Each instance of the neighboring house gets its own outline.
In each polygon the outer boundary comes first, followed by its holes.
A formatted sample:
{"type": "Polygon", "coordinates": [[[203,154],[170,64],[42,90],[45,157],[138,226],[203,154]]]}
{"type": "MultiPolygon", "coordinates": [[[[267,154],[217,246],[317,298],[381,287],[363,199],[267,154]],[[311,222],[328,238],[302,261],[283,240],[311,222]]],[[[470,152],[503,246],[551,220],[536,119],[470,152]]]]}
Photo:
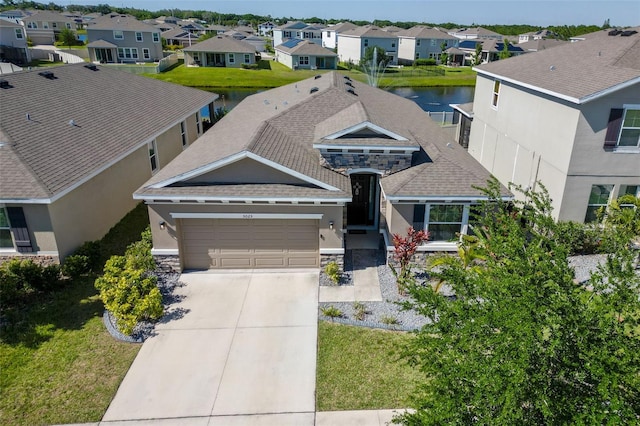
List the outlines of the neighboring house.
{"type": "Polygon", "coordinates": [[[187,66],[222,67],[239,68],[245,65],[251,65],[256,63],[256,52],[255,47],[246,42],[222,35],[212,37],[184,49],[184,61],[187,66]]]}
{"type": "Polygon", "coordinates": [[[570,43],[562,40],[554,39],[538,39],[525,42],[518,43],[517,47],[519,47],[524,53],[535,52],[559,46],[565,44],[570,43]]]}
{"type": "Polygon", "coordinates": [[[198,43],[198,37],[180,28],[176,28],[161,33],[161,37],[166,40],[167,45],[173,45],[187,47],[191,46],[198,43]]]}
{"type": "Polygon", "coordinates": [[[337,44],[338,34],[341,32],[351,30],[357,28],[357,26],[350,22],[344,22],[329,26],[323,29],[322,34],[322,46],[329,49],[337,49],[337,44]]]}
{"type": "Polygon", "coordinates": [[[28,38],[32,40],[34,44],[53,45],[61,31],[66,28],[76,31],[77,25],[74,20],[65,16],[60,13],[51,11],[40,11],[22,19],[23,24],[28,38]]]}
{"type": "Polygon", "coordinates": [[[222,25],[217,25],[211,24],[213,25],[206,26],[204,29],[205,33],[210,34],[217,35],[221,35],[228,31],[230,31],[230,28],[222,25]]]}
{"type": "MultiPolygon", "coordinates": [[[[482,45],[481,54],[481,63],[493,62],[500,59],[500,55],[504,48],[504,42],[499,42],[495,40],[465,40],[459,42],[458,48],[465,53],[465,64],[470,65],[474,63],[476,52],[477,43],[482,45]]],[[[507,47],[510,56],[518,56],[527,52],[524,51],[520,45],[514,45],[508,42],[507,47]]]]}
{"type": "Polygon", "coordinates": [[[503,39],[503,35],[497,33],[481,27],[474,28],[465,28],[449,30],[448,34],[458,38],[466,40],[470,39],[489,40],[495,40],[500,41],[503,39]]]}
{"type": "Polygon", "coordinates": [[[88,44],[87,44],[90,61],[104,63],[121,63],[156,62],[163,58],[163,54],[160,31],[152,26],[139,21],[132,16],[113,13],[94,20],[87,29],[88,44]]]}
{"type": "Polygon", "coordinates": [[[267,21],[269,22],[265,22],[258,25],[258,35],[263,36],[272,36],[272,31],[276,26],[273,22],[267,21]]]}
{"type": "Polygon", "coordinates": [[[234,31],[250,34],[254,34],[255,32],[254,28],[250,26],[246,25],[240,25],[233,28],[231,29],[234,31]]]}
{"type": "Polygon", "coordinates": [[[253,46],[256,52],[262,52],[266,51],[266,42],[264,38],[251,34],[244,34],[246,37],[241,40],[253,46]]]}
{"type": "Polygon", "coordinates": [[[443,49],[442,47],[444,43],[444,50],[457,47],[460,40],[438,29],[424,26],[415,26],[410,29],[398,32],[398,63],[410,65],[417,59],[434,59],[439,62],[443,49]]]}
{"type": "MultiPolygon", "coordinates": [[[[405,234],[410,226],[430,231],[431,241],[418,249],[422,255],[429,251],[456,250],[458,234],[468,231],[469,213],[484,196],[474,185],[485,185],[490,175],[412,101],[350,79],[336,72],[331,72],[247,97],[194,144],[137,190],[133,197],[148,204],[153,241],[153,254],[162,263],[178,269],[243,268],[318,268],[330,261],[343,262],[345,249],[349,249],[349,233],[383,233],[389,256],[393,253],[391,234],[405,234]]],[[[510,197],[508,191],[503,188],[503,196],[510,197]]]]}
{"type": "Polygon", "coordinates": [[[338,55],[340,61],[345,62],[359,63],[364,56],[368,47],[380,47],[384,49],[391,64],[397,64],[398,55],[398,37],[396,34],[387,32],[376,26],[372,25],[365,25],[367,26],[358,27],[352,30],[345,31],[338,34],[338,55]]]}
{"type": "Polygon", "coordinates": [[[640,195],[640,32],[640,26],[623,31],[601,31],[584,36],[584,40],[477,67],[477,74],[471,131],[468,151],[503,183],[514,182],[525,187],[536,188],[539,180],[549,191],[556,219],[581,222],[594,219],[597,209],[619,195],[629,193],[640,195]]]}
{"type": "Polygon", "coordinates": [[[291,39],[284,43],[275,47],[275,59],[281,63],[292,69],[337,69],[337,54],[330,50],[320,46],[307,40],[291,39]]]}
{"type": "Polygon", "coordinates": [[[554,39],[558,37],[557,34],[547,29],[522,34],[518,36],[518,43],[522,43],[532,41],[550,39],[554,39]]]}
{"type": "Polygon", "coordinates": [[[0,61],[13,63],[19,65],[23,65],[29,63],[31,60],[31,56],[29,48],[28,49],[27,38],[24,29],[21,25],[7,20],[0,20],[0,61]]]}
{"type": "Polygon", "coordinates": [[[77,64],[17,73],[1,77],[0,85],[0,216],[0,260],[18,256],[32,256],[44,261],[60,261],[87,241],[99,239],[129,211],[136,205],[131,193],[193,142],[202,134],[200,108],[211,106],[218,95],[91,64],[77,64]],[[42,96],[52,92],[56,96],[42,96]]]}
{"type": "Polygon", "coordinates": [[[293,21],[280,26],[273,28],[273,47],[280,45],[290,39],[298,39],[307,40],[322,46],[322,32],[325,26],[318,24],[308,24],[298,21],[293,21]]]}
{"type": "Polygon", "coordinates": [[[0,20],[3,20],[18,24],[25,18],[30,15],[26,11],[20,10],[6,10],[0,12],[0,20]]]}

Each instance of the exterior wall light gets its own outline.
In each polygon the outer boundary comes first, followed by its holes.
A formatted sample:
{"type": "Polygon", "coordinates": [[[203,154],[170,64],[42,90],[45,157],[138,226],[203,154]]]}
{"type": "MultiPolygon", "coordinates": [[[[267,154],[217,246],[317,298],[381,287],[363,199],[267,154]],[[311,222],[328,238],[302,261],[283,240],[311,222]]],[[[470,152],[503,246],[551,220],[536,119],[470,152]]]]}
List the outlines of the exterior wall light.
{"type": "Polygon", "coordinates": [[[160,221],[159,224],[159,226],[161,230],[165,230],[166,228],[166,222],[164,221],[160,221]]]}
{"type": "Polygon", "coordinates": [[[329,226],[332,231],[334,228],[334,223],[333,221],[329,221],[329,226]]]}

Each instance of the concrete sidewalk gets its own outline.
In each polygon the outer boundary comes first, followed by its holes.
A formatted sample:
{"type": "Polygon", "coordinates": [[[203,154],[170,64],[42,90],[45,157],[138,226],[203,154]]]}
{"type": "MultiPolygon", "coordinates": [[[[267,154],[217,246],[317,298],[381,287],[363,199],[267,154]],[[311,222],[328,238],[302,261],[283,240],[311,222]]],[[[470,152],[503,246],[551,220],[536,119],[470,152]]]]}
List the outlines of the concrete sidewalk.
{"type": "Polygon", "coordinates": [[[150,419],[127,421],[104,421],[97,423],[90,423],[64,426],[152,426],[156,425],[165,426],[273,426],[381,426],[390,425],[392,419],[395,415],[403,412],[405,410],[360,410],[356,411],[334,411],[328,412],[306,413],[259,414],[253,415],[188,417],[167,419],[150,419]]]}

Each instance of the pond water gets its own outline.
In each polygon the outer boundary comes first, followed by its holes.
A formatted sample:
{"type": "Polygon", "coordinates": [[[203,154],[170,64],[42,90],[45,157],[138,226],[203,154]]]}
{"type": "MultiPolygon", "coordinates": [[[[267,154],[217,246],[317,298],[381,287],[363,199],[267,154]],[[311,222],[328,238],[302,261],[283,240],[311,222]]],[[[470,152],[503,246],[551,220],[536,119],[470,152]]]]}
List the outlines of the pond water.
{"type": "MultiPolygon", "coordinates": [[[[449,104],[461,104],[473,101],[475,87],[456,87],[449,87],[389,88],[385,90],[416,102],[423,110],[432,112],[453,111],[449,104]]],[[[269,89],[238,89],[228,90],[214,89],[213,92],[217,93],[220,97],[215,102],[215,108],[223,107],[230,110],[246,97],[250,95],[264,91],[269,89]]],[[[203,117],[208,117],[208,108],[203,108],[202,113],[203,117]]]]}

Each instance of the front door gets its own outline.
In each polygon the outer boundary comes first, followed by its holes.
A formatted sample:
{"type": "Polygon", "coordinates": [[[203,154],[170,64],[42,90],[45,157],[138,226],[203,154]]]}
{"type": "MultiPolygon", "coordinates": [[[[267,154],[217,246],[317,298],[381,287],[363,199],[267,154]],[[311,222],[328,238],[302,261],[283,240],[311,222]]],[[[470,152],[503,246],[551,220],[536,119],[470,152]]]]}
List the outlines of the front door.
{"type": "Polygon", "coordinates": [[[352,202],[347,203],[347,229],[377,229],[379,213],[379,203],[378,176],[375,174],[351,174],[352,202]]]}

